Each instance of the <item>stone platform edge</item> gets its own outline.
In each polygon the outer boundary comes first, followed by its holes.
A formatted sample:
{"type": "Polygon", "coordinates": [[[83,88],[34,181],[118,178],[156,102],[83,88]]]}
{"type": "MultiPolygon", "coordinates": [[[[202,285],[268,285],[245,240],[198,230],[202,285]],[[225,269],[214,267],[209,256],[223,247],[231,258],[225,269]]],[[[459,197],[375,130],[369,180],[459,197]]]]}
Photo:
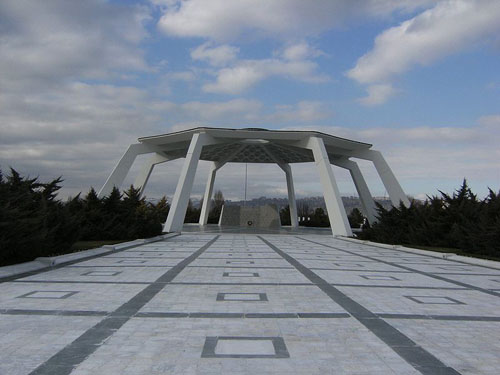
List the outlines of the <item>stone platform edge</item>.
{"type": "Polygon", "coordinates": [[[346,241],[355,243],[364,244],[376,247],[402,251],[444,259],[448,259],[456,261],[467,264],[476,265],[498,269],[500,270],[500,262],[496,261],[479,258],[458,255],[454,253],[442,253],[428,250],[418,249],[407,247],[400,245],[393,245],[373,242],[365,240],[361,240],[349,237],[341,236],[335,236],[335,238],[346,241]]]}
{"type": "Polygon", "coordinates": [[[115,252],[130,249],[144,244],[156,242],[168,239],[180,235],[180,233],[169,233],[145,239],[141,239],[110,245],[105,245],[101,247],[52,257],[39,257],[32,261],[23,263],[0,267],[0,278],[9,277],[28,272],[35,271],[45,268],[68,263],[81,261],[98,256],[106,255],[115,252]]]}

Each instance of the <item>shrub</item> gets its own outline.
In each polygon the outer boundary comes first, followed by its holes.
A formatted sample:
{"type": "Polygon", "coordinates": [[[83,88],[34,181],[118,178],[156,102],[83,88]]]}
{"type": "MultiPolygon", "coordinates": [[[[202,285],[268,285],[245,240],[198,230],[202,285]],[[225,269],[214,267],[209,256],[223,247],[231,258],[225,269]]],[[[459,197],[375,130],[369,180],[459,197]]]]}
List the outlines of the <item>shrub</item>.
{"type": "Polygon", "coordinates": [[[478,200],[467,185],[466,179],[461,186],[451,196],[442,192],[440,197],[434,196],[429,198],[423,203],[414,200],[408,208],[403,205],[387,210],[377,204],[378,222],[365,228],[360,235],[360,238],[385,243],[455,248],[467,253],[494,256],[500,256],[500,196],[490,189],[489,194],[484,200],[478,200]]]}
{"type": "Polygon", "coordinates": [[[48,183],[40,183],[37,178],[27,178],[20,176],[18,172],[11,168],[11,175],[4,178],[0,171],[0,265],[6,265],[31,260],[37,257],[49,255],[67,250],[76,240],[79,235],[79,223],[71,211],[74,207],[74,202],[70,205],[66,205],[55,199],[62,179],[58,178],[48,183]]]}

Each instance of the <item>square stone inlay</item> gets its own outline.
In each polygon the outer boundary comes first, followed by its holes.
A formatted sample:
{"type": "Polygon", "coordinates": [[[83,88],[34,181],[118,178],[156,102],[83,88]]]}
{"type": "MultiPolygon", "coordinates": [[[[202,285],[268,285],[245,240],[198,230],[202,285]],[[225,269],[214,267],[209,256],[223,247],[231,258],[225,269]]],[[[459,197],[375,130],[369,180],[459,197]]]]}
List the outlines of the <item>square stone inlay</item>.
{"type": "Polygon", "coordinates": [[[450,266],[438,266],[437,268],[445,270],[460,271],[471,271],[471,269],[466,267],[453,265],[448,265],[450,266]]]}
{"type": "Polygon", "coordinates": [[[79,292],[77,291],[33,291],[17,297],[18,298],[26,298],[47,299],[65,299],[79,292]]]}
{"type": "Polygon", "coordinates": [[[367,280],[384,280],[397,281],[401,281],[401,280],[393,276],[383,275],[361,275],[359,276],[367,280]]]}
{"type": "Polygon", "coordinates": [[[457,300],[450,297],[442,296],[403,296],[417,303],[422,304],[439,304],[460,305],[464,305],[466,304],[462,302],[457,300]]]}
{"type": "Polygon", "coordinates": [[[345,262],[340,263],[334,262],[333,264],[339,267],[363,267],[365,266],[360,264],[354,263],[343,263],[345,262]]]}
{"type": "Polygon", "coordinates": [[[266,293],[218,293],[217,296],[216,301],[244,301],[253,302],[268,301],[266,293]]]}
{"type": "Polygon", "coordinates": [[[121,273],[121,271],[108,271],[104,270],[100,271],[98,270],[96,271],[89,271],[82,274],[80,275],[83,276],[115,276],[121,273]]]}
{"type": "Polygon", "coordinates": [[[255,264],[255,262],[253,261],[241,260],[243,261],[232,260],[234,261],[226,261],[226,264],[255,264]]]}
{"type": "Polygon", "coordinates": [[[252,272],[224,272],[223,275],[223,277],[260,277],[258,273],[252,272]]]}
{"type": "Polygon", "coordinates": [[[150,255],[159,256],[163,256],[164,254],[165,253],[160,253],[154,252],[152,255],[150,251],[149,253],[144,252],[139,254],[141,256],[152,256],[150,255]]]}
{"type": "Polygon", "coordinates": [[[147,260],[128,259],[125,259],[117,262],[115,263],[128,264],[142,264],[147,262],[147,260]]]}
{"type": "Polygon", "coordinates": [[[279,337],[244,337],[222,336],[206,338],[201,357],[204,358],[276,358],[290,358],[283,338],[279,337]]]}

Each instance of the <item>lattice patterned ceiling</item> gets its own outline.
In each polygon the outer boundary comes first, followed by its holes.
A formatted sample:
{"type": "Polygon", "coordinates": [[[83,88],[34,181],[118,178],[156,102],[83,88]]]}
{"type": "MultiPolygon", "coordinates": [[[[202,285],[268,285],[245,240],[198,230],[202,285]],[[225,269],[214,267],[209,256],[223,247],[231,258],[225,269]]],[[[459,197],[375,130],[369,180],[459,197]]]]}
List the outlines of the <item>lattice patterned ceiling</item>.
{"type": "Polygon", "coordinates": [[[277,161],[286,163],[310,162],[314,160],[310,151],[298,149],[294,147],[272,143],[262,144],[254,144],[233,143],[225,145],[212,145],[204,147],[200,157],[201,160],[214,161],[239,162],[258,163],[276,163],[277,161]]]}

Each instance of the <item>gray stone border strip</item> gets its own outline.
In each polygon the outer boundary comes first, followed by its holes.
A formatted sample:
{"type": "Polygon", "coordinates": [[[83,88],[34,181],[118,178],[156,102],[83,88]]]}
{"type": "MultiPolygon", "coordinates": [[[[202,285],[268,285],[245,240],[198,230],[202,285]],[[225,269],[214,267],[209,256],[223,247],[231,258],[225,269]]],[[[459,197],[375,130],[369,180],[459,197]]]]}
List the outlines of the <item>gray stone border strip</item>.
{"type": "Polygon", "coordinates": [[[148,285],[154,282],[150,282],[130,281],[131,282],[123,281],[87,281],[65,280],[13,280],[10,282],[17,283],[31,283],[35,284],[44,283],[52,284],[50,283],[61,284],[115,284],[136,285],[148,285]]]}
{"type": "Polygon", "coordinates": [[[156,282],[147,286],[140,292],[115,310],[94,326],[85,332],[71,343],[50,358],[30,373],[30,375],[68,375],[81,363],[89,356],[107,339],[125,324],[134,315],[153,298],[189,264],[195,260],[217,240],[221,236],[217,235],[199,249],[186,258],[174,267],[170,269],[157,279],[156,282]]]}
{"type": "MultiPolygon", "coordinates": [[[[169,282],[170,285],[194,285],[235,286],[233,285],[242,286],[315,286],[315,284],[309,283],[248,283],[216,282],[169,282]]],[[[137,285],[148,285],[154,282],[112,281],[77,281],[71,280],[67,281],[63,280],[14,280],[13,283],[31,283],[36,284],[40,283],[71,284],[114,284],[137,285]]],[[[461,287],[440,287],[418,286],[406,285],[408,286],[392,285],[385,285],[353,284],[331,283],[329,284],[338,287],[351,287],[374,288],[390,288],[405,289],[454,290],[470,290],[469,288],[461,287]]]]}
{"type": "MultiPolygon", "coordinates": [[[[444,277],[438,275],[434,273],[430,273],[395,263],[383,260],[378,259],[370,256],[358,254],[361,257],[377,262],[389,265],[432,278],[443,281],[477,291],[498,297],[500,297],[500,293],[499,293],[470,284],[458,281],[444,277]]],[[[328,245],[313,240],[305,239],[298,236],[295,237],[304,241],[330,248],[343,252],[352,254],[357,254],[351,251],[338,248],[334,246],[328,245]]]]}
{"type": "Polygon", "coordinates": [[[468,316],[456,315],[458,316],[450,315],[435,315],[413,314],[384,313],[377,314],[380,318],[387,319],[407,319],[424,320],[457,321],[473,321],[496,322],[500,322],[500,316],[468,316]]]}
{"type": "Polygon", "coordinates": [[[181,235],[178,233],[171,233],[164,235],[158,236],[147,239],[131,241],[115,245],[106,245],[100,248],[87,250],[55,257],[45,257],[37,258],[33,261],[4,267],[0,267],[0,283],[11,281],[17,279],[42,273],[68,265],[75,264],[84,261],[119,252],[148,243],[157,242],[181,235]]]}
{"type": "Polygon", "coordinates": [[[329,318],[327,319],[336,318],[349,318],[352,316],[347,313],[269,313],[218,313],[196,312],[187,313],[177,312],[141,312],[134,315],[135,318],[219,318],[223,319],[228,318],[247,318],[251,319],[260,318],[270,318],[274,319],[283,318],[329,318]]]}
{"type": "Polygon", "coordinates": [[[0,309],[0,314],[5,315],[31,315],[66,316],[105,316],[110,313],[107,311],[98,311],[76,310],[44,310],[36,309],[38,310],[26,309],[0,309]]]}
{"type": "Polygon", "coordinates": [[[310,280],[328,296],[335,302],[343,308],[371,332],[381,340],[403,359],[421,373],[425,375],[433,375],[437,374],[448,375],[461,375],[454,369],[447,366],[436,357],[427,351],[401,332],[355,301],[327,282],[315,273],[262,237],[258,236],[267,245],[291,264],[301,273],[310,280]]]}
{"type": "Polygon", "coordinates": [[[445,259],[456,263],[472,265],[493,269],[500,270],[500,262],[478,258],[468,257],[459,255],[452,253],[442,253],[426,250],[411,248],[400,245],[392,245],[379,243],[340,236],[336,236],[335,238],[340,240],[354,243],[363,244],[374,247],[395,250],[410,254],[415,254],[435,258],[445,259]]]}
{"type": "MultiPolygon", "coordinates": [[[[312,312],[304,313],[221,313],[190,312],[140,312],[132,316],[132,318],[207,318],[211,319],[216,318],[224,319],[229,318],[245,318],[252,319],[259,318],[286,319],[290,318],[315,319],[332,319],[351,318],[351,315],[347,313],[316,313],[312,312]]],[[[412,314],[394,313],[375,313],[377,317],[384,319],[426,320],[448,321],[491,322],[500,322],[500,316],[439,315],[412,314]]],[[[30,315],[53,316],[105,316],[109,315],[110,311],[80,310],[52,310],[30,309],[0,309],[0,315],[30,315]]]]}

